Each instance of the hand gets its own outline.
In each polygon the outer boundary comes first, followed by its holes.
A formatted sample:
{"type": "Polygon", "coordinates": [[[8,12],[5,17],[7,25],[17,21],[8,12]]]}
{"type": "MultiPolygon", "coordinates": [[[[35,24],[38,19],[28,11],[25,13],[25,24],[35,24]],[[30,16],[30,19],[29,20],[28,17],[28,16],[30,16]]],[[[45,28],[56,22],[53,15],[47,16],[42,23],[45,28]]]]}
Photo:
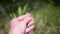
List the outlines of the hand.
{"type": "Polygon", "coordinates": [[[9,34],[23,34],[27,33],[33,29],[34,29],[34,19],[28,12],[27,14],[20,16],[17,18],[12,19],[10,23],[10,27],[9,34]]]}

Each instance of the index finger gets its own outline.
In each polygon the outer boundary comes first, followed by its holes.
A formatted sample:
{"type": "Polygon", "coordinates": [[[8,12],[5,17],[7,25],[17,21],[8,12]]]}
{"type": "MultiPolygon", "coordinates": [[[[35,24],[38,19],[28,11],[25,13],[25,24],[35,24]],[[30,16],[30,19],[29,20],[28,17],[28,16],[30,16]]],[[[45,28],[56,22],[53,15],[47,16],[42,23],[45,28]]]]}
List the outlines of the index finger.
{"type": "Polygon", "coordinates": [[[26,14],[18,17],[18,20],[22,20],[26,18],[26,17],[30,17],[32,15],[28,13],[26,13],[26,14]]]}

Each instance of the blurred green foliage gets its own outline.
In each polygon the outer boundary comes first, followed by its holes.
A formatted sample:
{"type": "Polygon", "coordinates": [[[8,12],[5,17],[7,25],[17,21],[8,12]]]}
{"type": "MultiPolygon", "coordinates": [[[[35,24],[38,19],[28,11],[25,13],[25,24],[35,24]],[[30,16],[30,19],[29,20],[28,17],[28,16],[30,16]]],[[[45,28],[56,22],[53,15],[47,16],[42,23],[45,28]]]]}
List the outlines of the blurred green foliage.
{"type": "Polygon", "coordinates": [[[27,12],[31,13],[32,15],[35,19],[35,24],[34,33],[37,34],[60,34],[60,0],[0,0],[0,31],[1,33],[0,34],[7,34],[8,32],[9,27],[8,24],[9,26],[9,21],[14,18],[22,15],[26,13],[27,12]]]}

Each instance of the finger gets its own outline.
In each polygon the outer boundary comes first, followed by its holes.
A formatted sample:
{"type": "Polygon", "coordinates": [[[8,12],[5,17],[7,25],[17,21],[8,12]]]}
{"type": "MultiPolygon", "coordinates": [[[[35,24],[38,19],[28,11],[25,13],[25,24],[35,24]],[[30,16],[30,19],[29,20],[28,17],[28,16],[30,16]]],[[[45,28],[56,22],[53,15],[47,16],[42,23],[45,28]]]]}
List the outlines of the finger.
{"type": "Polygon", "coordinates": [[[32,20],[32,17],[26,17],[22,22],[26,23],[26,24],[32,20]]]}
{"type": "Polygon", "coordinates": [[[24,15],[18,17],[18,20],[22,20],[26,18],[26,17],[30,17],[32,15],[28,13],[24,15]]]}
{"type": "Polygon", "coordinates": [[[28,23],[27,27],[28,27],[34,24],[34,23],[33,19],[32,21],[28,23]]]}
{"type": "Polygon", "coordinates": [[[25,32],[27,33],[34,29],[34,25],[33,25],[28,28],[26,28],[25,32]]]}
{"type": "Polygon", "coordinates": [[[34,21],[34,20],[33,16],[31,16],[33,21],[34,21]]]}

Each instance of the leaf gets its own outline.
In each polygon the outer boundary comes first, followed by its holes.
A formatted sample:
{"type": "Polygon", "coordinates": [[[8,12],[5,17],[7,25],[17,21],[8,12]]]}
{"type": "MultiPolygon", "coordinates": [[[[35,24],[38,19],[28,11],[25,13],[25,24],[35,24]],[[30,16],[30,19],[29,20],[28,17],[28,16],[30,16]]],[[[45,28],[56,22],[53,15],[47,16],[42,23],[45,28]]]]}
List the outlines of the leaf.
{"type": "Polygon", "coordinates": [[[22,8],[20,6],[18,9],[18,15],[21,16],[22,14],[22,8]]]}
{"type": "Polygon", "coordinates": [[[13,12],[13,17],[16,18],[16,14],[14,13],[13,12]]]}
{"type": "Polygon", "coordinates": [[[28,4],[26,4],[23,8],[23,13],[25,13],[28,7],[28,4]]]}
{"type": "Polygon", "coordinates": [[[10,14],[10,17],[13,18],[13,16],[14,15],[10,14]]]}

